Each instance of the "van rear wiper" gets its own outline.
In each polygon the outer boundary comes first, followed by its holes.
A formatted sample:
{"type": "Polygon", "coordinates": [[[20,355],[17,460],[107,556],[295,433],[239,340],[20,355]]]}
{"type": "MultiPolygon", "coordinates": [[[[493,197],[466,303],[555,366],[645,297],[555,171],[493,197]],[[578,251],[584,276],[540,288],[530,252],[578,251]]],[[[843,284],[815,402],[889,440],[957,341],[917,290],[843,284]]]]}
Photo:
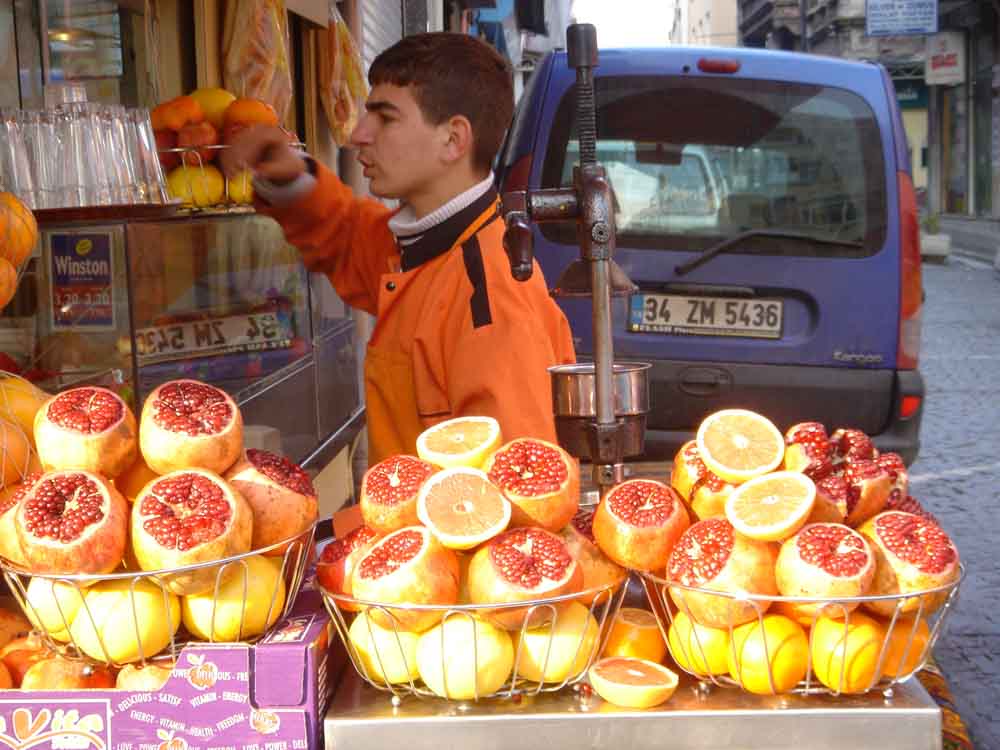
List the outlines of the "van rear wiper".
{"type": "Polygon", "coordinates": [[[748,239],[755,237],[773,237],[811,242],[813,243],[862,248],[863,244],[859,242],[825,238],[793,231],[773,229],[753,229],[729,237],[705,249],[697,256],[686,262],[675,267],[675,274],[681,276],[689,273],[724,252],[748,239]]]}

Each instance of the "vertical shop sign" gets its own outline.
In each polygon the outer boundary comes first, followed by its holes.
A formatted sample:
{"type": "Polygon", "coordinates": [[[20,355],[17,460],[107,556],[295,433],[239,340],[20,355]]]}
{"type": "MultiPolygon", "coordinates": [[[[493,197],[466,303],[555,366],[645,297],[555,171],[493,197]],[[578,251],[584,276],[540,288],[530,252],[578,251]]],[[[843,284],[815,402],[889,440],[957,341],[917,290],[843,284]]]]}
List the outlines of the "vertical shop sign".
{"type": "Polygon", "coordinates": [[[115,328],[112,264],[112,234],[108,232],[94,232],[84,234],[54,233],[49,236],[52,317],[54,330],[94,330],[115,328]]]}
{"type": "Polygon", "coordinates": [[[965,43],[964,32],[949,31],[936,34],[927,38],[925,60],[925,81],[927,85],[954,85],[964,83],[966,76],[965,43]]]}
{"type": "Polygon", "coordinates": [[[938,0],[866,0],[866,35],[871,36],[892,36],[932,34],[938,32],[938,0]]]}

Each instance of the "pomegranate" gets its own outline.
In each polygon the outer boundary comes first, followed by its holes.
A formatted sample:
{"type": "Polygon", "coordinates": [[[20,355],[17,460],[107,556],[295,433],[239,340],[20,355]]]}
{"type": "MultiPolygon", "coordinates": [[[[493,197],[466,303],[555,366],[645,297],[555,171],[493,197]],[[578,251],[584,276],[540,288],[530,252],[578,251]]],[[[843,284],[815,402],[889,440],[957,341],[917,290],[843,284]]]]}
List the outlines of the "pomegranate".
{"type": "MultiPolygon", "coordinates": [[[[136,560],[143,570],[152,571],[179,567],[213,561],[251,551],[253,512],[243,496],[215,473],[205,470],[192,468],[169,473],[151,482],[140,492],[132,506],[131,528],[133,549],[136,560]]],[[[211,566],[169,576],[168,587],[178,595],[199,594],[215,587],[219,569],[211,566]]],[[[230,565],[223,573],[224,578],[239,570],[240,565],[230,565]]]]}
{"type": "Polygon", "coordinates": [[[842,428],[835,431],[830,439],[834,452],[834,463],[849,460],[875,460],[879,454],[869,436],[860,430],[842,428]]]}
{"type": "Polygon", "coordinates": [[[96,387],[80,387],[67,390],[50,398],[36,413],[34,424],[34,434],[40,461],[45,470],[81,469],[114,478],[130,467],[137,457],[136,425],[134,416],[121,397],[108,389],[96,387]]]}
{"type": "Polygon", "coordinates": [[[513,505],[509,527],[539,526],[556,533],[566,526],[577,512],[579,501],[579,463],[559,446],[539,439],[520,438],[509,442],[497,449],[487,460],[483,468],[492,482],[501,488],[513,505]]]}
{"type": "Polygon", "coordinates": [[[725,501],[735,486],[726,482],[708,469],[702,460],[698,451],[696,441],[692,440],[684,444],[675,457],[670,479],[670,484],[685,501],[697,520],[725,516],[725,501]]]}
{"type": "Polygon", "coordinates": [[[385,605],[400,604],[439,605],[440,609],[425,610],[370,608],[367,613],[371,621],[384,628],[420,632],[428,629],[440,621],[448,606],[457,603],[459,586],[459,564],[455,553],[439,543],[425,526],[414,526],[403,528],[375,542],[357,562],[352,572],[351,586],[356,599],[385,605]]]}
{"type": "Polygon", "coordinates": [[[700,588],[707,591],[694,591],[670,587],[670,594],[675,604],[697,622],[708,627],[727,628],[751,621],[768,609],[770,601],[740,601],[735,598],[708,593],[713,590],[730,594],[777,595],[774,570],[777,548],[773,543],[751,540],[736,533],[731,523],[724,518],[703,520],[694,524],[681,535],[670,554],[666,568],[666,578],[671,583],[700,588]]]}
{"type": "MultiPolygon", "coordinates": [[[[226,473],[225,478],[248,502],[253,512],[252,535],[252,549],[259,550],[298,535],[310,528],[318,518],[318,503],[316,491],[308,474],[300,467],[285,457],[271,452],[248,448],[243,459],[226,473]]],[[[288,545],[281,545],[265,554],[282,555],[288,545]]]]}
{"type": "Polygon", "coordinates": [[[128,508],[126,502],[104,477],[87,471],[68,470],[45,473],[29,488],[17,508],[15,519],[16,533],[27,568],[34,573],[79,574],[111,573],[121,562],[125,551],[128,526],[128,508]]]}
{"type": "MultiPolygon", "coordinates": [[[[810,523],[782,544],[776,561],[775,576],[778,590],[784,596],[832,600],[867,595],[875,572],[875,557],[865,538],[845,525],[836,523],[810,523]]],[[[824,607],[810,603],[791,603],[796,619],[801,622],[819,615],[841,619],[858,604],[844,601],[824,607]]]]}
{"type": "Polygon", "coordinates": [[[396,455],[388,458],[369,468],[363,477],[360,498],[360,509],[366,525],[379,534],[387,534],[407,526],[420,525],[417,514],[417,498],[421,487],[428,478],[437,471],[437,466],[416,457],[407,455],[396,455]]]}
{"type": "Polygon", "coordinates": [[[146,399],[140,419],[139,441],[142,454],[151,469],[160,475],[185,468],[200,468],[222,474],[238,459],[243,447],[243,424],[241,414],[234,400],[226,393],[217,387],[194,380],[175,380],[160,385],[146,399]]]}
{"type": "Polygon", "coordinates": [[[833,447],[824,425],[817,422],[806,422],[794,425],[785,432],[786,447],[784,465],[785,470],[802,472],[817,482],[833,470],[833,447]]]}
{"type": "Polygon", "coordinates": [[[844,522],[854,528],[883,510],[888,499],[892,485],[889,472],[872,459],[854,460],[848,459],[844,465],[843,474],[848,486],[847,503],[847,516],[844,522]]]}
{"type": "Polygon", "coordinates": [[[843,523],[847,517],[848,503],[848,487],[843,472],[832,472],[816,482],[816,495],[812,511],[806,523],[843,523]]]}
{"type": "MultiPolygon", "coordinates": [[[[958,551],[948,534],[935,522],[917,515],[900,511],[886,511],[870,519],[858,529],[869,540],[876,556],[876,568],[871,595],[890,595],[909,594],[943,586],[956,580],[960,573],[958,551]]],[[[931,595],[914,596],[903,599],[866,602],[864,606],[875,613],[889,617],[898,608],[901,614],[913,612],[922,606],[924,617],[936,611],[946,599],[947,591],[931,595]]]]}
{"type": "MultiPolygon", "coordinates": [[[[316,566],[317,577],[321,585],[332,593],[352,596],[351,577],[355,565],[380,535],[368,526],[361,525],[342,538],[331,541],[324,547],[316,566]]],[[[359,611],[355,605],[341,601],[336,601],[342,610],[359,611]]]]}
{"type": "MultiPolygon", "coordinates": [[[[910,495],[903,497],[896,498],[891,494],[886,506],[885,510],[897,510],[912,513],[937,523],[935,516],[923,508],[921,504],[917,499],[910,495]]],[[[2,524],[2,516],[0,516],[0,524],[2,524]]]]}
{"type": "Polygon", "coordinates": [[[891,505],[895,506],[904,501],[908,492],[908,473],[904,462],[898,454],[889,452],[878,455],[876,461],[889,475],[891,483],[887,507],[891,505]]]}
{"type": "MultiPolygon", "coordinates": [[[[582,591],[588,591],[611,585],[613,592],[627,578],[627,571],[607,558],[595,542],[593,534],[593,526],[594,508],[581,508],[568,525],[560,533],[571,554],[580,566],[583,578],[582,591]]],[[[589,607],[598,597],[601,602],[608,600],[608,595],[599,592],[580,596],[579,600],[589,607]]]]}
{"type": "MultiPolygon", "coordinates": [[[[581,590],[583,583],[583,572],[564,541],[557,535],[537,527],[521,527],[508,530],[481,546],[469,562],[468,578],[469,596],[473,604],[504,604],[574,593],[581,590]]],[[[507,630],[536,627],[551,619],[553,612],[568,606],[571,600],[565,600],[553,606],[541,606],[530,612],[530,607],[504,608],[483,613],[493,623],[507,630]]]]}
{"type": "Polygon", "coordinates": [[[10,486],[0,492],[0,556],[22,567],[27,564],[21,549],[16,530],[15,520],[18,506],[28,491],[41,476],[38,471],[27,476],[21,483],[10,486]]]}
{"type": "Polygon", "coordinates": [[[115,677],[107,667],[97,666],[84,661],[73,660],[58,656],[54,656],[36,662],[30,666],[23,676],[20,686],[21,690],[49,690],[56,691],[90,689],[109,689],[115,687],[115,677]]]}
{"type": "Polygon", "coordinates": [[[593,532],[596,543],[607,556],[616,563],[628,568],[647,571],[662,571],[677,539],[689,527],[689,518],[680,497],[674,489],[654,480],[634,479],[625,481],[609,490],[599,504],[593,518],[593,532]]]}

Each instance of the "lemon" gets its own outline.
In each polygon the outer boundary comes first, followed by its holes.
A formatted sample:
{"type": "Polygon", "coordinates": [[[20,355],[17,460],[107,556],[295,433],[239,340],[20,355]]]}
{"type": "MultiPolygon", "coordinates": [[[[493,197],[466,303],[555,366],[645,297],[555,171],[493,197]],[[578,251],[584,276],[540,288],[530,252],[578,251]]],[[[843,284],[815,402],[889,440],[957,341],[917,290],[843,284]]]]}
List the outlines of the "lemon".
{"type": "Polygon", "coordinates": [[[728,658],[730,639],[728,629],[706,627],[692,621],[685,612],[679,611],[674,616],[668,635],[668,641],[671,655],[678,666],[684,670],[699,676],[720,675],[728,672],[728,658]]]}
{"type": "Polygon", "coordinates": [[[559,682],[576,677],[585,670],[594,653],[599,631],[598,623],[586,606],[574,601],[556,615],[555,626],[549,625],[527,630],[519,638],[520,648],[517,667],[519,677],[538,682],[559,682]]]}
{"type": "Polygon", "coordinates": [[[216,596],[214,586],[206,592],[184,596],[182,603],[183,622],[191,633],[204,640],[232,642],[261,634],[279,618],[285,603],[285,583],[280,574],[280,558],[270,559],[255,554],[229,566],[232,572],[220,586],[216,596]]]}
{"type": "Polygon", "coordinates": [[[197,89],[190,94],[191,98],[195,99],[201,107],[207,121],[212,124],[221,134],[224,125],[224,112],[236,98],[233,94],[223,88],[207,87],[197,89]]]}
{"type": "Polygon", "coordinates": [[[247,205],[252,203],[254,194],[252,180],[252,174],[248,169],[239,173],[228,181],[228,196],[230,201],[237,204],[247,205]]]}
{"type": "Polygon", "coordinates": [[[363,611],[353,621],[349,630],[349,638],[364,666],[368,676],[375,682],[392,684],[407,683],[419,677],[416,660],[417,645],[419,640],[419,635],[409,631],[386,629],[372,622],[363,611]]]}
{"type": "Polygon", "coordinates": [[[509,633],[491,624],[463,615],[455,614],[419,636],[416,658],[419,673],[426,686],[439,696],[457,700],[467,700],[484,697],[496,692],[503,686],[512,671],[514,660],[514,650],[509,633]]]}
{"type": "Polygon", "coordinates": [[[180,166],[171,171],[167,178],[167,187],[171,196],[179,199],[187,206],[206,207],[216,205],[222,202],[225,192],[225,181],[221,172],[215,167],[211,165],[203,166],[180,166]]]}
{"type": "Polygon", "coordinates": [[[29,605],[25,610],[29,620],[34,627],[45,630],[55,641],[66,642],[70,641],[69,628],[82,604],[85,591],[65,582],[56,582],[46,578],[34,577],[29,582],[26,593],[26,598],[29,605]]]}

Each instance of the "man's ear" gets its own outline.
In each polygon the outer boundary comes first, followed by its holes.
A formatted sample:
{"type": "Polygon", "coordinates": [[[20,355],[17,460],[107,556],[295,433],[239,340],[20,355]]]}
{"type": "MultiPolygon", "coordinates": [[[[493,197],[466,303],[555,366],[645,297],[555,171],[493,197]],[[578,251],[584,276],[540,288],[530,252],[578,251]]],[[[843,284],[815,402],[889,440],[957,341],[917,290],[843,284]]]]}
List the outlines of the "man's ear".
{"type": "Polygon", "coordinates": [[[443,154],[444,159],[449,162],[459,162],[472,153],[474,138],[470,121],[463,115],[454,115],[443,124],[445,140],[443,154]]]}

